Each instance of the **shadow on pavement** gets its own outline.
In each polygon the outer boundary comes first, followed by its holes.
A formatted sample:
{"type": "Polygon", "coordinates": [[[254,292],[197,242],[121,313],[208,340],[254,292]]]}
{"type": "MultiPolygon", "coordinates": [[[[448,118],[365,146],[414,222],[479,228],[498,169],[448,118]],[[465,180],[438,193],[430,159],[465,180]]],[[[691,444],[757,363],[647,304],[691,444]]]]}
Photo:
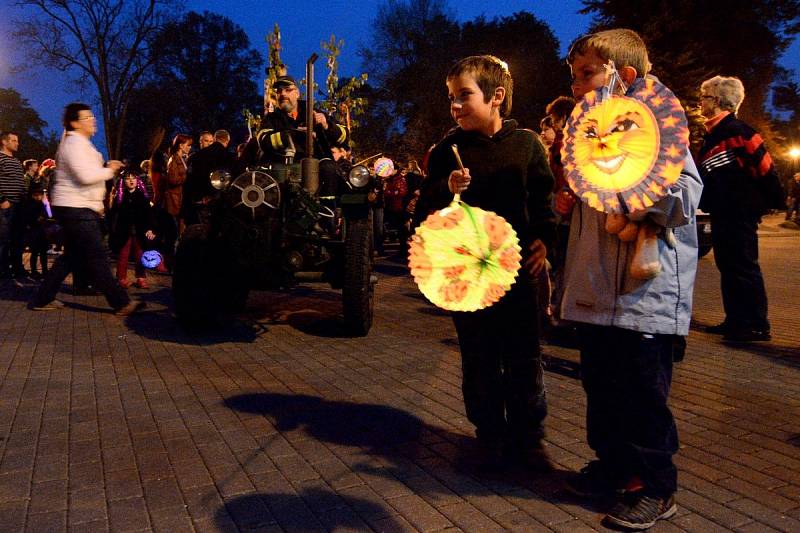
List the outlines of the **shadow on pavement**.
{"type": "Polygon", "coordinates": [[[305,489],[296,494],[274,494],[270,493],[252,494],[231,499],[215,513],[218,530],[228,533],[255,530],[277,522],[286,531],[331,531],[343,529],[350,531],[367,531],[371,528],[359,516],[381,519],[381,529],[393,531],[401,529],[401,525],[389,515],[384,508],[370,501],[345,496],[319,489],[305,489]],[[324,524],[309,510],[313,509],[324,518],[324,524]]]}
{"type": "Polygon", "coordinates": [[[328,491],[317,489],[305,489],[296,494],[274,493],[263,493],[240,496],[227,501],[215,514],[215,519],[218,530],[227,533],[235,533],[263,528],[277,521],[284,530],[293,531],[331,531],[336,530],[363,531],[371,529],[358,515],[381,519],[381,530],[399,530],[403,527],[394,520],[384,508],[367,500],[344,496],[328,491]],[[311,510],[311,508],[324,518],[323,524],[311,510]]]}
{"type": "Polygon", "coordinates": [[[328,401],[322,398],[303,395],[261,393],[235,396],[225,400],[225,405],[236,411],[259,414],[269,419],[277,430],[283,432],[301,428],[313,438],[325,442],[368,448],[371,453],[381,453],[381,449],[411,441],[417,438],[424,424],[420,419],[404,411],[387,406],[338,401],[328,401]]]}
{"type": "MultiPolygon", "coordinates": [[[[365,479],[376,478],[405,483],[418,496],[450,496],[506,494],[526,489],[529,498],[575,502],[563,496],[562,483],[568,472],[554,468],[546,459],[535,465],[488,465],[474,438],[428,425],[415,415],[389,406],[329,400],[313,396],[270,393],[236,395],[225,400],[225,406],[237,411],[263,415],[280,432],[299,431],[318,441],[335,445],[353,447],[353,453],[360,457],[354,462],[348,462],[349,469],[365,479]]],[[[319,492],[314,494],[314,498],[339,499],[338,495],[319,492]]]]}
{"type": "Polygon", "coordinates": [[[256,291],[251,292],[246,311],[252,320],[272,325],[287,325],[303,333],[317,337],[334,338],[349,338],[353,336],[347,330],[342,317],[342,292],[328,289],[322,290],[307,286],[299,286],[288,290],[256,291]]]}
{"type": "MultiPolygon", "coordinates": [[[[256,338],[266,330],[258,324],[229,317],[225,322],[212,327],[205,328],[187,329],[182,326],[168,309],[150,310],[146,308],[141,312],[126,318],[125,323],[134,333],[144,338],[162,341],[204,346],[230,342],[255,342],[256,338]]],[[[146,298],[141,297],[142,300],[152,302],[146,298]]]]}
{"type": "Polygon", "coordinates": [[[773,362],[789,367],[800,369],[800,350],[797,348],[776,346],[767,342],[758,342],[746,343],[728,342],[720,339],[720,344],[728,348],[739,350],[758,356],[764,357],[773,362]]]}

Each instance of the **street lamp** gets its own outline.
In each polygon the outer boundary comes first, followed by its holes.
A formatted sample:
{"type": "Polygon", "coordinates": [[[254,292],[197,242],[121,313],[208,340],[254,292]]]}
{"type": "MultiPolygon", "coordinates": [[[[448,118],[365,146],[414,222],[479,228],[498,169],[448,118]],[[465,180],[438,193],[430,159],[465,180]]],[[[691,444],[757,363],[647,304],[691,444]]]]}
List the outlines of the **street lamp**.
{"type": "Polygon", "coordinates": [[[788,155],[793,161],[797,161],[800,157],[800,147],[796,146],[794,146],[789,149],[788,155]]]}

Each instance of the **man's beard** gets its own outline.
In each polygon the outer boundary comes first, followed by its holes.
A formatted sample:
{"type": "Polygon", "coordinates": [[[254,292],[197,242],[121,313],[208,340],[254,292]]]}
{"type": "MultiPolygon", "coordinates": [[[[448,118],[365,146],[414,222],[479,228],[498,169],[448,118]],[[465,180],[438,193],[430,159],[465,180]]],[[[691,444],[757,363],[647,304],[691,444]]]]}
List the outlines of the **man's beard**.
{"type": "Polygon", "coordinates": [[[279,107],[286,113],[290,113],[294,111],[295,107],[291,102],[290,100],[286,100],[284,101],[279,103],[279,107]]]}

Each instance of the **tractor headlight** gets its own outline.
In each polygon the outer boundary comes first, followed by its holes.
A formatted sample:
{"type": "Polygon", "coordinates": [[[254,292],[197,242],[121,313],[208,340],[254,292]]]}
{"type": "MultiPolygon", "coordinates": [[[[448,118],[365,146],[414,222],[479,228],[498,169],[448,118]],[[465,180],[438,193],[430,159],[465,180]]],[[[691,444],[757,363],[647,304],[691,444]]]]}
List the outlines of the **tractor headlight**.
{"type": "Polygon", "coordinates": [[[370,175],[369,171],[365,166],[361,165],[355,165],[350,171],[348,175],[348,180],[351,185],[356,188],[360,188],[365,187],[369,183],[370,179],[370,175]]]}
{"type": "Polygon", "coordinates": [[[231,173],[225,170],[216,170],[210,174],[210,182],[213,187],[218,190],[221,190],[226,188],[228,184],[232,181],[232,177],[231,173]]]}

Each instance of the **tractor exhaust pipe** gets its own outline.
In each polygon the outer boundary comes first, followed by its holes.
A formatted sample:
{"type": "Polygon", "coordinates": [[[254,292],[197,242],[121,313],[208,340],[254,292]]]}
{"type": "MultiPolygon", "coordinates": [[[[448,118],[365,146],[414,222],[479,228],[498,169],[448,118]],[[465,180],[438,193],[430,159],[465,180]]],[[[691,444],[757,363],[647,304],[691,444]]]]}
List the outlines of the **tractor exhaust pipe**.
{"type": "Polygon", "coordinates": [[[307,121],[306,142],[306,156],[301,162],[302,185],[306,192],[313,195],[316,194],[319,188],[319,160],[314,158],[314,141],[313,137],[314,127],[314,63],[318,58],[318,54],[314,53],[308,58],[306,65],[306,117],[307,121]]]}

